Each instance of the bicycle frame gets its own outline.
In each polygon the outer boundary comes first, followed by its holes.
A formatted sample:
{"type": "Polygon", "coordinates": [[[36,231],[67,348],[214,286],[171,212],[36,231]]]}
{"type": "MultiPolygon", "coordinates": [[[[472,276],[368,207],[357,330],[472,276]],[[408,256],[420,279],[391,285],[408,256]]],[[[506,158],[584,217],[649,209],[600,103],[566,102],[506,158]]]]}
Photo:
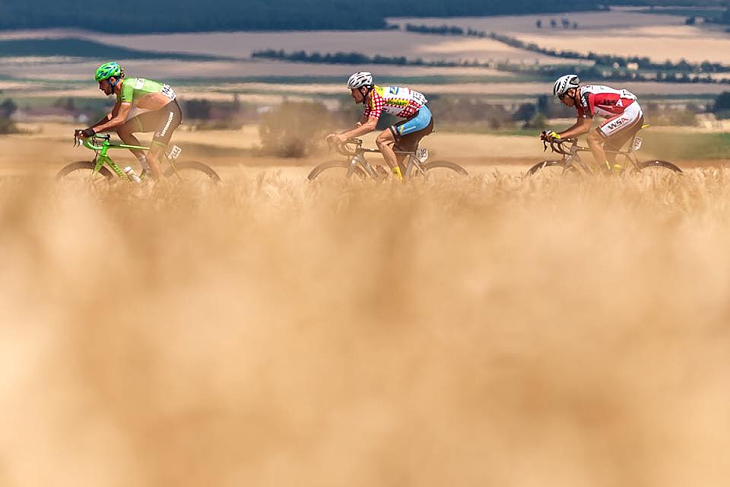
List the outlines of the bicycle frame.
{"type": "MultiPolygon", "coordinates": [[[[382,153],[377,149],[362,148],[362,139],[352,139],[347,142],[336,147],[338,152],[350,158],[350,162],[347,174],[347,178],[351,177],[359,166],[372,178],[376,180],[380,178],[376,171],[365,158],[365,153],[382,153]],[[348,143],[356,146],[353,150],[345,147],[348,143]]],[[[404,151],[394,151],[396,155],[405,155],[406,159],[403,162],[406,168],[403,176],[406,181],[414,168],[422,174],[425,174],[421,165],[423,161],[420,158],[416,157],[416,153],[404,151]]],[[[425,154],[427,158],[427,150],[425,154]]]]}
{"type": "MultiPolygon", "coordinates": [[[[552,151],[562,155],[562,159],[565,164],[563,169],[563,173],[567,172],[573,167],[578,167],[585,173],[592,176],[595,172],[582,160],[578,153],[583,152],[591,152],[588,147],[578,146],[578,138],[575,139],[568,139],[548,142],[552,151]],[[566,143],[571,143],[570,149],[566,150],[562,145],[566,143]]],[[[617,157],[623,156],[624,160],[630,162],[635,170],[639,170],[638,159],[635,154],[635,145],[636,135],[630,141],[628,150],[604,150],[608,154],[616,154],[617,157]]],[[[623,173],[626,169],[626,163],[623,164],[621,172],[623,173]]],[[[548,144],[546,141],[545,145],[546,149],[548,144]]]]}
{"type": "MultiPolygon", "coordinates": [[[[82,144],[89,149],[95,151],[96,154],[93,161],[95,165],[93,172],[98,173],[105,164],[109,166],[117,176],[123,179],[131,181],[129,177],[120,166],[116,164],[108,154],[109,149],[132,149],[148,151],[149,147],[124,144],[114,144],[110,143],[110,135],[101,136],[97,135],[83,139],[82,144]],[[96,145],[99,139],[102,141],[101,145],[96,145]]],[[[162,156],[171,166],[177,175],[177,170],[173,161],[174,157],[169,157],[167,153],[163,151],[162,156]]],[[[75,139],[75,145],[78,145],[79,139],[75,139]]],[[[144,171],[141,177],[145,176],[146,171],[144,171]]]]}

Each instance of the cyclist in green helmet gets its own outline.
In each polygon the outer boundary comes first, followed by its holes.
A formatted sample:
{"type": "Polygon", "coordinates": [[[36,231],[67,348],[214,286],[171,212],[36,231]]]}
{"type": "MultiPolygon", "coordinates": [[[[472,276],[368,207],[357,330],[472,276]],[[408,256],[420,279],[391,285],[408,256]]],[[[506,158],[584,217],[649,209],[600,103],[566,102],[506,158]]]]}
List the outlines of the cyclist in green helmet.
{"type": "Polygon", "coordinates": [[[116,61],[100,65],[95,74],[95,81],[99,83],[99,89],[108,96],[116,94],[116,103],[110,113],[89,128],[76,130],[75,135],[83,137],[89,137],[97,133],[112,131],[116,132],[124,143],[131,145],[141,145],[134,133],[155,132],[150,149],[147,154],[140,150],[132,150],[145,170],[150,171],[153,178],[160,178],[162,174],[160,169],[159,158],[167,146],[174,131],[182,122],[182,113],[173,90],[169,85],[156,81],[140,78],[126,78],[123,68],[116,61]],[[133,107],[145,112],[127,120],[133,107]]]}

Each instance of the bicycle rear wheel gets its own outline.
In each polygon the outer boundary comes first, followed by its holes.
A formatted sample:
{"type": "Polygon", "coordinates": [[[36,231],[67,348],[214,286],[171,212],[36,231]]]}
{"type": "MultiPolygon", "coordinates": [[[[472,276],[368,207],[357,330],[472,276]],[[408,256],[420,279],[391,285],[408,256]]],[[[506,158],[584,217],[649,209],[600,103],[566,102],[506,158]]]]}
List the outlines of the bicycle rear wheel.
{"type": "Polygon", "coordinates": [[[364,180],[368,177],[366,173],[360,166],[355,166],[354,171],[349,173],[351,163],[340,161],[327,161],[316,166],[312,169],[307,177],[308,180],[312,181],[316,179],[319,181],[326,180],[343,180],[354,177],[359,180],[364,180]]]}
{"type": "Polygon", "coordinates": [[[106,167],[102,166],[98,171],[94,171],[97,163],[90,161],[77,161],[66,165],[56,174],[55,178],[57,181],[72,182],[83,182],[97,187],[110,185],[114,178],[114,174],[106,167]]]}
{"type": "Polygon", "coordinates": [[[468,177],[468,172],[461,166],[451,161],[439,160],[425,163],[421,165],[422,172],[415,167],[410,172],[409,179],[419,179],[424,178],[429,181],[450,181],[459,180],[468,177]]]}
{"type": "Polygon", "coordinates": [[[655,160],[642,161],[637,164],[638,170],[643,173],[644,172],[655,171],[669,174],[674,173],[680,174],[684,172],[672,162],[662,160],[654,159],[655,160]]]}
{"type": "Polygon", "coordinates": [[[195,161],[183,161],[175,163],[174,167],[170,166],[163,173],[166,178],[185,183],[194,183],[198,182],[205,183],[218,183],[221,179],[219,175],[209,166],[203,163],[195,161]]]}
{"type": "Polygon", "coordinates": [[[659,185],[665,185],[676,179],[683,174],[680,168],[668,161],[658,160],[650,160],[638,162],[631,173],[631,178],[639,180],[643,184],[652,186],[659,185]]]}

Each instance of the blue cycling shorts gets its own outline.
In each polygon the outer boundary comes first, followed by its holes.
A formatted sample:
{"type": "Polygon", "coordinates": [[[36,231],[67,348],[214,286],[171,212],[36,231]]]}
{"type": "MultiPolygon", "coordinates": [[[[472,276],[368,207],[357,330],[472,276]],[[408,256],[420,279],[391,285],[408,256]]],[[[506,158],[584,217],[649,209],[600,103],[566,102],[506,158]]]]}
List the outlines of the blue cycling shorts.
{"type": "Polygon", "coordinates": [[[424,129],[428,126],[432,119],[432,115],[427,106],[422,106],[416,114],[416,115],[406,120],[391,127],[391,131],[396,138],[399,136],[405,136],[424,129]]]}

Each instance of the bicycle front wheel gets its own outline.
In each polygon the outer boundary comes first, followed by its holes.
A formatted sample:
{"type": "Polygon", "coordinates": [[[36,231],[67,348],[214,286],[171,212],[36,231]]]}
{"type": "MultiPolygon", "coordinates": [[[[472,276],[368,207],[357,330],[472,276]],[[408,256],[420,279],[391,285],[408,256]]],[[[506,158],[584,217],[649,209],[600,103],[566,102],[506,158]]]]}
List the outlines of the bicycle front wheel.
{"type": "Polygon", "coordinates": [[[317,165],[312,169],[307,177],[308,180],[312,181],[316,179],[319,181],[324,180],[342,180],[354,177],[356,179],[361,180],[365,180],[367,175],[361,167],[355,166],[354,171],[350,172],[351,163],[340,161],[330,161],[317,165]]]}
{"type": "Polygon", "coordinates": [[[168,167],[164,172],[164,176],[175,181],[186,183],[194,183],[198,182],[207,183],[218,183],[221,179],[217,172],[207,165],[203,163],[195,161],[184,161],[175,163],[174,167],[168,167]]]}
{"type": "Polygon", "coordinates": [[[57,181],[72,182],[80,182],[87,183],[94,186],[106,186],[112,182],[114,178],[114,174],[106,167],[100,167],[99,171],[95,171],[96,163],[91,161],[76,161],[65,166],[56,174],[55,178],[57,181]]]}
{"type": "Polygon", "coordinates": [[[451,161],[440,160],[425,163],[420,166],[422,171],[419,171],[415,166],[411,171],[408,179],[415,179],[424,178],[429,181],[451,181],[463,179],[468,177],[468,171],[461,166],[451,161]]]}

